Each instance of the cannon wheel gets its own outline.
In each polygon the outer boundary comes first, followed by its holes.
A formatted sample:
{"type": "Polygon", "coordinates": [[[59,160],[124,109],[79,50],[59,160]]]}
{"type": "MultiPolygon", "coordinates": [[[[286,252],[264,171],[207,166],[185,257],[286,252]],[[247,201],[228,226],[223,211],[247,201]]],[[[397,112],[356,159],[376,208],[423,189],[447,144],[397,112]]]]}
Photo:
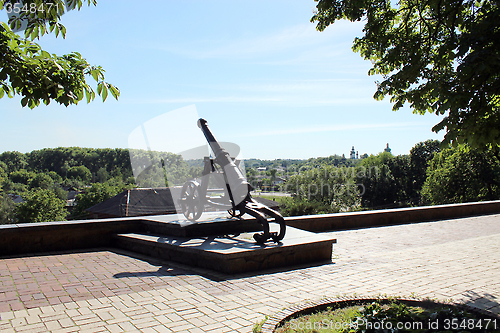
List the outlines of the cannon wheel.
{"type": "Polygon", "coordinates": [[[181,208],[184,215],[188,220],[195,221],[200,218],[201,214],[203,213],[204,207],[202,199],[200,193],[200,184],[197,182],[192,180],[185,183],[182,189],[181,194],[181,208]]]}

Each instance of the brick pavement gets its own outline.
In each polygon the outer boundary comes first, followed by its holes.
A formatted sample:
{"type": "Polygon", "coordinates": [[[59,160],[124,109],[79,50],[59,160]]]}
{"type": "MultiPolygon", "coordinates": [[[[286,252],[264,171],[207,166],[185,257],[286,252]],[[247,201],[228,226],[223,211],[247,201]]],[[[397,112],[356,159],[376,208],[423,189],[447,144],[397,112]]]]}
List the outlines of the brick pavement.
{"type": "Polygon", "coordinates": [[[338,243],[334,247],[334,257],[331,264],[261,272],[257,275],[239,275],[229,276],[151,259],[111,249],[99,249],[89,252],[63,253],[0,259],[0,332],[232,332],[250,332],[255,322],[292,304],[339,294],[366,294],[414,295],[460,300],[500,314],[500,215],[485,216],[426,223],[335,232],[338,243]]]}

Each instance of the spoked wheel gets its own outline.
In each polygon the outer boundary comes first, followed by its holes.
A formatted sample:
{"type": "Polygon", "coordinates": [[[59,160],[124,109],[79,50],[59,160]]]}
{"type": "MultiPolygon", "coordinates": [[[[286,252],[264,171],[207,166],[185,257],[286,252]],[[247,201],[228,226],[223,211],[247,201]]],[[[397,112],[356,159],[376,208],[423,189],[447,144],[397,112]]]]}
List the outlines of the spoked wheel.
{"type": "Polygon", "coordinates": [[[195,221],[199,219],[204,209],[204,205],[200,193],[200,184],[195,181],[190,181],[185,183],[182,189],[181,194],[180,201],[182,212],[188,220],[195,221]]]}

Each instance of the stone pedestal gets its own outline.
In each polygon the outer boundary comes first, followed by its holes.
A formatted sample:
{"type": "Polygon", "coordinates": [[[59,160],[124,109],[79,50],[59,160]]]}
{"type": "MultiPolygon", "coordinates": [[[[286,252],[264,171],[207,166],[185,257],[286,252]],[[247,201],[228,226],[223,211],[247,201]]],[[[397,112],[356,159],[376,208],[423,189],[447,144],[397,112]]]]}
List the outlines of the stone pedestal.
{"type": "MultiPolygon", "coordinates": [[[[129,233],[115,235],[115,245],[128,250],[167,260],[204,268],[228,274],[233,274],[280,267],[331,261],[333,244],[337,241],[332,238],[287,226],[286,235],[280,243],[268,242],[263,245],[257,244],[253,238],[254,232],[244,232],[238,235],[230,235],[224,236],[222,231],[228,230],[234,233],[238,233],[238,226],[248,228],[252,222],[243,220],[211,220],[184,224],[177,220],[167,221],[158,221],[158,216],[147,223],[150,234],[129,233]],[[212,235],[201,236],[199,233],[205,230],[211,230],[212,235]],[[170,230],[170,235],[165,235],[166,230],[170,230]],[[159,230],[164,232],[158,234],[159,230]]],[[[271,229],[278,226],[271,223],[271,229]]]]}

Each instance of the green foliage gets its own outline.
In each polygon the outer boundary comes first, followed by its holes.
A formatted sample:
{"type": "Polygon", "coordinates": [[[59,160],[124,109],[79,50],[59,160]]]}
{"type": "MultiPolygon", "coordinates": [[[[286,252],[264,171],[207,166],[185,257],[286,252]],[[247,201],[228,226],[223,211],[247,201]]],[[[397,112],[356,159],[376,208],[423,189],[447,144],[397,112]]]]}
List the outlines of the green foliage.
{"type": "Polygon", "coordinates": [[[9,178],[2,183],[2,189],[4,193],[19,195],[20,195],[27,191],[29,187],[25,184],[12,182],[9,178]]]}
{"type": "Polygon", "coordinates": [[[62,188],[59,186],[54,185],[49,188],[54,192],[54,193],[56,196],[58,198],[65,201],[65,203],[68,197],[68,191],[66,191],[62,188]]]}
{"type": "Polygon", "coordinates": [[[28,164],[30,170],[41,172],[50,171],[54,171],[63,177],[67,177],[67,173],[71,167],[78,166],[84,166],[90,170],[93,175],[96,175],[98,171],[102,168],[110,173],[117,169],[125,178],[132,176],[129,153],[128,149],[113,149],[107,148],[101,149],[74,147],[60,147],[58,148],[47,148],[30,152],[25,155],[25,159],[28,164]]]}
{"type": "Polygon", "coordinates": [[[300,197],[289,197],[282,200],[280,204],[280,211],[283,216],[297,216],[314,215],[327,213],[331,212],[331,205],[325,205],[324,203],[309,199],[300,197]]]}
{"type": "Polygon", "coordinates": [[[252,329],[252,333],[260,333],[265,322],[268,318],[267,314],[264,319],[262,321],[255,323],[253,328],[252,329]]]}
{"type": "Polygon", "coordinates": [[[477,325],[478,321],[476,315],[464,309],[452,306],[440,305],[425,307],[411,306],[396,300],[389,304],[385,304],[378,302],[373,302],[362,307],[358,316],[355,321],[361,324],[349,330],[344,331],[354,333],[359,332],[368,333],[384,331],[390,326],[393,330],[403,323],[404,327],[395,331],[422,332],[434,331],[439,332],[449,332],[451,327],[456,325],[453,331],[467,332],[472,331],[484,332],[488,331],[484,324],[477,325]],[[382,325],[385,329],[379,329],[382,325]]]}
{"type": "Polygon", "coordinates": [[[96,174],[96,180],[101,183],[102,183],[106,182],[109,178],[109,174],[106,169],[107,168],[101,167],[96,174]]]}
{"type": "Polygon", "coordinates": [[[349,211],[358,209],[360,205],[359,189],[355,182],[355,169],[352,168],[323,165],[323,166],[290,177],[284,188],[285,191],[295,193],[295,198],[293,202],[296,207],[307,208],[304,205],[313,205],[306,209],[322,210],[320,211],[326,213],[330,212],[349,211]],[[311,202],[306,204],[304,200],[311,202]]]}
{"type": "Polygon", "coordinates": [[[423,184],[426,178],[426,173],[428,162],[436,152],[440,150],[438,140],[428,140],[417,144],[412,149],[409,155],[402,155],[394,156],[385,152],[374,156],[372,155],[361,161],[357,168],[357,183],[361,185],[363,189],[362,200],[362,206],[368,208],[383,208],[419,205],[421,203],[420,194],[423,184]]]}
{"type": "Polygon", "coordinates": [[[392,207],[399,201],[406,198],[405,193],[405,189],[401,186],[403,182],[395,177],[393,171],[396,169],[404,169],[407,162],[403,157],[397,160],[389,153],[385,152],[377,155],[372,155],[362,161],[356,169],[357,182],[362,185],[363,191],[361,202],[362,206],[372,208],[392,207]]]}
{"type": "MultiPolygon", "coordinates": [[[[496,331],[492,321],[476,311],[469,311],[465,308],[457,307],[452,305],[427,303],[424,301],[420,306],[393,299],[381,300],[369,303],[358,302],[344,307],[336,307],[334,303],[325,309],[319,309],[313,312],[304,312],[292,316],[277,327],[274,332],[279,333],[349,333],[404,332],[483,332],[496,331]]],[[[260,332],[258,324],[256,324],[254,332],[260,332]]]]}
{"type": "Polygon", "coordinates": [[[425,204],[439,204],[456,203],[489,200],[495,200],[500,198],[500,162],[498,156],[498,152],[492,149],[484,151],[479,151],[471,148],[465,145],[460,145],[455,148],[451,147],[435,154],[429,165],[427,172],[427,177],[422,190],[422,198],[425,204]]]}
{"type": "Polygon", "coordinates": [[[113,186],[106,183],[103,184],[99,183],[94,183],[90,188],[86,189],[84,193],[78,194],[76,198],[77,205],[75,207],[72,215],[76,218],[82,218],[88,216],[88,214],[85,210],[114,196],[121,192],[124,188],[113,186]]]}
{"type": "Polygon", "coordinates": [[[81,189],[85,188],[86,184],[79,180],[73,179],[64,179],[62,183],[60,184],[61,186],[70,187],[77,189],[81,189]]]}
{"type": "Polygon", "coordinates": [[[42,173],[38,173],[30,180],[29,185],[30,189],[37,188],[49,189],[50,188],[54,185],[54,181],[53,180],[48,174],[42,173]]]}
{"type": "Polygon", "coordinates": [[[190,167],[183,159],[181,155],[165,152],[147,151],[143,150],[131,149],[130,152],[131,158],[134,162],[135,174],[138,175],[135,180],[139,187],[161,187],[179,185],[183,185],[185,181],[190,180],[189,174],[195,172],[196,174],[199,169],[190,167]]]}
{"type": "Polygon", "coordinates": [[[22,169],[25,169],[27,166],[26,156],[22,153],[15,151],[11,152],[7,151],[9,152],[4,152],[0,154],[0,161],[2,161],[6,166],[7,167],[6,172],[9,173],[22,169]]]}
{"type": "Polygon", "coordinates": [[[85,183],[87,183],[91,181],[92,177],[90,170],[86,167],[82,165],[78,166],[72,167],[68,170],[67,174],[67,178],[79,180],[85,183]]]}
{"type": "Polygon", "coordinates": [[[7,168],[6,164],[4,162],[0,161],[0,194],[2,191],[2,186],[5,180],[6,181],[8,179],[7,168]]]}
{"type": "Polygon", "coordinates": [[[440,142],[437,140],[425,140],[427,141],[418,143],[410,150],[410,159],[411,187],[409,195],[417,205],[421,202],[420,195],[423,185],[427,177],[427,168],[429,163],[435,154],[441,151],[440,146],[440,142]]]}
{"type": "Polygon", "coordinates": [[[63,180],[61,176],[54,171],[50,171],[46,173],[53,181],[53,182],[57,183],[61,183],[63,180]]]}
{"type": "Polygon", "coordinates": [[[25,193],[23,198],[24,202],[20,204],[16,207],[16,217],[20,223],[31,222],[63,221],[66,218],[67,212],[65,208],[65,201],[58,198],[53,191],[46,189],[34,189],[25,193]]]}
{"type": "Polygon", "coordinates": [[[298,332],[305,333],[339,333],[344,332],[343,328],[350,328],[350,323],[355,322],[356,317],[359,313],[359,306],[354,305],[342,308],[328,307],[324,310],[304,314],[286,321],[281,325],[276,328],[275,333],[294,333],[298,332]]]}
{"type": "Polygon", "coordinates": [[[0,224],[6,224],[13,223],[16,221],[14,220],[15,214],[15,205],[13,201],[9,196],[4,193],[0,193],[0,224]]]}
{"type": "Polygon", "coordinates": [[[0,160],[0,177],[7,177],[7,172],[8,168],[6,164],[5,162],[4,164],[4,162],[0,160]]]}
{"type": "Polygon", "coordinates": [[[429,112],[445,116],[442,121],[432,128],[436,132],[446,128],[443,144],[468,143],[471,147],[482,148],[500,145],[500,27],[498,23],[500,8],[498,1],[482,0],[477,1],[461,0],[404,0],[397,2],[386,0],[341,1],[318,0],[317,11],[310,21],[317,22],[317,29],[321,31],[338,20],[364,21],[364,35],[354,40],[353,50],[360,53],[363,58],[371,61],[373,65],[368,75],[382,74],[383,81],[378,83],[374,98],[380,100],[389,95],[394,104],[393,109],[397,110],[409,103],[414,112],[422,114],[429,112]]]}
{"type": "Polygon", "coordinates": [[[11,172],[9,175],[9,178],[12,182],[27,185],[29,185],[32,180],[36,175],[36,173],[28,171],[25,169],[19,169],[21,170],[11,172]]]}
{"type": "MultiPolygon", "coordinates": [[[[64,38],[67,30],[59,21],[64,12],[64,3],[60,0],[53,0],[54,5],[49,8],[45,0],[24,0],[23,3],[30,9],[33,3],[37,8],[41,8],[44,10],[21,11],[18,19],[13,18],[8,24],[0,22],[0,73],[0,99],[6,94],[10,98],[17,94],[22,96],[21,105],[33,108],[37,106],[42,102],[47,105],[52,101],[65,105],[76,104],[85,97],[88,102],[95,99],[95,91],[86,81],[88,76],[97,82],[97,92],[105,102],[109,91],[116,100],[120,93],[116,87],[105,81],[104,70],[101,66],[90,65],[78,52],[60,56],[45,51],[37,44],[32,41],[46,34],[54,33],[56,37],[60,34],[64,38]],[[27,22],[24,39],[10,29],[21,26],[21,21],[27,22]]],[[[71,9],[80,9],[82,5],[82,0],[67,2],[71,9]]],[[[11,6],[14,1],[8,0],[0,0],[0,9],[11,6]]],[[[88,5],[95,5],[96,1],[88,0],[88,5]]]]}

